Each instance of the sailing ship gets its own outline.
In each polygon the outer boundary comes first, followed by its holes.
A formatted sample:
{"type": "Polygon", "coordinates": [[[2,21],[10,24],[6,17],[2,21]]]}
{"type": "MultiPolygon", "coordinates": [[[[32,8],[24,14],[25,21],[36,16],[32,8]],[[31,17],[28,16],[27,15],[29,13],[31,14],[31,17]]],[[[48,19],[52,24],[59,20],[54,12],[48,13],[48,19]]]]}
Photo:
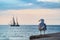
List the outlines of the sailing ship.
{"type": "Polygon", "coordinates": [[[10,26],[21,26],[18,24],[17,17],[15,22],[15,18],[13,16],[12,22],[10,26]]]}

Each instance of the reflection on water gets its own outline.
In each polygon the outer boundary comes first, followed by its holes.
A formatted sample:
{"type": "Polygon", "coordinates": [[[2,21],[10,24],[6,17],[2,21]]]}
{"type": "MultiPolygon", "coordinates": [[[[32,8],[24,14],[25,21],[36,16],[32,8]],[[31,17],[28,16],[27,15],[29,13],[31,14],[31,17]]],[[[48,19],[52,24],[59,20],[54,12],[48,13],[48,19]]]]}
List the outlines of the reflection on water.
{"type": "MultiPolygon", "coordinates": [[[[40,34],[39,30],[38,29],[37,25],[22,25],[19,27],[12,27],[5,25],[0,25],[0,40],[29,40],[29,36],[34,35],[40,34]]],[[[53,33],[60,32],[60,25],[48,25],[47,28],[46,34],[51,33],[53,33]]]]}

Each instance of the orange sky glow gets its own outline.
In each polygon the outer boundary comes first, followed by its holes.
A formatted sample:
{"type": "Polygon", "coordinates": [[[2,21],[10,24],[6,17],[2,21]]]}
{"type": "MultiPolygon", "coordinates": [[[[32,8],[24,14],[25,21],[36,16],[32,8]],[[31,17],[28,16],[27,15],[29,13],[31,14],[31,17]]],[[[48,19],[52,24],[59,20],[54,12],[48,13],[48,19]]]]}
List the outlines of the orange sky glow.
{"type": "Polygon", "coordinates": [[[12,17],[13,15],[16,19],[17,16],[19,24],[24,25],[31,25],[35,24],[33,25],[39,24],[38,20],[42,18],[45,19],[45,23],[48,25],[53,25],[51,24],[56,25],[60,25],[60,17],[59,19],[60,15],[60,9],[27,9],[23,10],[9,10],[1,11],[0,14],[1,12],[0,19],[0,24],[10,24],[11,19],[12,21],[12,17]]]}

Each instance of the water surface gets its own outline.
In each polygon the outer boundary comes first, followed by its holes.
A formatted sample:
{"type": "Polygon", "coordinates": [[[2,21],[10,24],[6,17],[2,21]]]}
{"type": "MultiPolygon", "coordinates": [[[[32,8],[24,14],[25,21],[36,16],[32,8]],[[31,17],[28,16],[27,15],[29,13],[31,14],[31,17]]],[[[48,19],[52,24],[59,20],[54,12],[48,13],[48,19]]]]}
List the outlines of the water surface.
{"type": "MultiPolygon", "coordinates": [[[[13,39],[10,39],[8,36],[8,32],[12,33],[14,36],[15,32],[16,31],[13,32],[14,29],[15,30],[17,30],[17,32],[20,36],[20,39],[17,38],[17,39],[14,39],[13,40],[15,40],[19,39],[17,40],[29,40],[29,37],[32,35],[36,35],[40,34],[40,31],[38,29],[38,25],[21,25],[20,27],[16,28],[17,29],[11,28],[13,29],[12,31],[9,31],[11,26],[7,25],[0,25],[0,40],[11,40],[13,39]]],[[[47,25],[46,35],[47,34],[60,32],[60,25],[47,25]]],[[[43,35],[43,32],[42,33],[43,35]]],[[[10,35],[11,35],[11,34],[10,33],[10,35]]]]}

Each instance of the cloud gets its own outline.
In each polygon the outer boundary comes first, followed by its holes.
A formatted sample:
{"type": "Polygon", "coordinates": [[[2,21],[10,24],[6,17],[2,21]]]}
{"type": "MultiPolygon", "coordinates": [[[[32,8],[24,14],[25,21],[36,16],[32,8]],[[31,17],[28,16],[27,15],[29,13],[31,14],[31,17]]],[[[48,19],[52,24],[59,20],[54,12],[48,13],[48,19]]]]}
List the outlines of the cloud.
{"type": "Polygon", "coordinates": [[[43,1],[46,2],[60,2],[60,0],[37,0],[37,2],[43,1]]]}
{"type": "Polygon", "coordinates": [[[31,9],[35,8],[33,9],[38,8],[60,8],[60,3],[58,2],[59,3],[55,2],[45,2],[38,0],[0,0],[0,10],[4,10],[17,9],[31,9]],[[36,2],[39,1],[41,2],[36,2]]]}
{"type": "Polygon", "coordinates": [[[39,2],[38,5],[43,8],[60,8],[60,3],[48,2],[39,2]]]}
{"type": "Polygon", "coordinates": [[[12,0],[14,1],[10,0],[11,1],[5,0],[6,1],[3,0],[1,1],[0,2],[0,9],[2,10],[6,9],[4,10],[9,9],[22,9],[32,5],[32,3],[27,3],[22,1],[12,0]]]}

